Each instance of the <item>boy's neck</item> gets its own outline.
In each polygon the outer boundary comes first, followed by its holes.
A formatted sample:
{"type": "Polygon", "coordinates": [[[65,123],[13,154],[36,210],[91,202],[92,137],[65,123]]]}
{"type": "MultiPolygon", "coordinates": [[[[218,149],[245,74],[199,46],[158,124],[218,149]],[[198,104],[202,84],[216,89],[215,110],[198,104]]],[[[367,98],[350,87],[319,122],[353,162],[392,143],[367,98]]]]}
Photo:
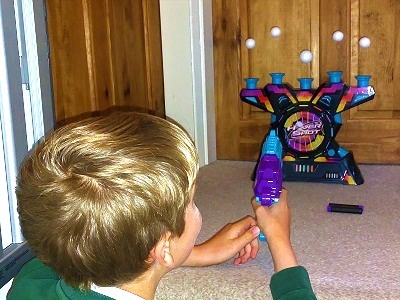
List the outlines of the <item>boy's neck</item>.
{"type": "Polygon", "coordinates": [[[142,283],[138,284],[139,283],[128,283],[130,284],[125,284],[119,287],[119,288],[136,295],[146,300],[150,300],[154,299],[155,293],[155,288],[157,288],[149,285],[151,284],[146,284],[142,283]]]}
{"type": "Polygon", "coordinates": [[[150,268],[150,269],[143,274],[138,278],[128,283],[122,285],[117,288],[119,288],[134,294],[143,298],[144,299],[149,300],[154,299],[156,290],[159,282],[164,274],[161,275],[150,268]]]}

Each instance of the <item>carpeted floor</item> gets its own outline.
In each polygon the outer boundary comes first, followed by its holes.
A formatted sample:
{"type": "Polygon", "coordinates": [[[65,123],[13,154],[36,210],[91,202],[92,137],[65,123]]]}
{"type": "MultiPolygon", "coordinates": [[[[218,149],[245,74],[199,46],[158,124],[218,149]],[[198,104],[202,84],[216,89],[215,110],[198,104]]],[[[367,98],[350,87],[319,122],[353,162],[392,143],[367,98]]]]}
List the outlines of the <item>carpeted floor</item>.
{"type": "MultiPolygon", "coordinates": [[[[288,191],[289,201],[292,211],[292,240],[299,262],[308,269],[317,299],[400,299],[400,222],[399,218],[400,192],[400,166],[386,165],[359,165],[366,183],[359,186],[348,186],[332,184],[293,182],[285,182],[284,186],[288,191]],[[362,215],[332,213],[326,212],[326,207],[329,202],[364,205],[365,209],[362,215]]],[[[268,284],[274,268],[266,244],[262,244],[257,259],[242,266],[234,266],[231,261],[218,266],[203,268],[180,268],[166,275],[158,287],[156,299],[271,299],[268,284]]],[[[252,212],[249,200],[252,195],[250,176],[255,164],[251,162],[218,161],[201,169],[197,184],[196,202],[203,216],[203,227],[197,242],[205,240],[227,223],[239,219],[252,212]]]]}

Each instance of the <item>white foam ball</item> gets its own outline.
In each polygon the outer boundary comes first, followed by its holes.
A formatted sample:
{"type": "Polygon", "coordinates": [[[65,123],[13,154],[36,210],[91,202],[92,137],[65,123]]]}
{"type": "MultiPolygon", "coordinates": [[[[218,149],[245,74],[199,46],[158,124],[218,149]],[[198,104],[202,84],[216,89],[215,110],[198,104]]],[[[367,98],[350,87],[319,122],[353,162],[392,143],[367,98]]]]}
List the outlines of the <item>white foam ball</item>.
{"type": "Polygon", "coordinates": [[[280,28],[276,26],[275,26],[271,28],[270,31],[272,37],[276,37],[280,36],[281,32],[280,28]]]}
{"type": "Polygon", "coordinates": [[[369,47],[371,43],[370,39],[368,37],[364,36],[365,37],[360,38],[359,43],[360,47],[365,48],[369,47]]]}
{"type": "Polygon", "coordinates": [[[311,52],[308,50],[303,50],[302,52],[301,50],[300,56],[300,60],[304,63],[308,63],[312,60],[313,56],[311,52]]]}
{"type": "Polygon", "coordinates": [[[342,32],[338,30],[339,31],[335,31],[332,35],[332,39],[337,42],[342,41],[344,37],[344,36],[343,32],[342,32]]]}
{"type": "Polygon", "coordinates": [[[256,43],[254,39],[250,38],[248,38],[245,42],[247,48],[250,49],[254,48],[256,43]]]}

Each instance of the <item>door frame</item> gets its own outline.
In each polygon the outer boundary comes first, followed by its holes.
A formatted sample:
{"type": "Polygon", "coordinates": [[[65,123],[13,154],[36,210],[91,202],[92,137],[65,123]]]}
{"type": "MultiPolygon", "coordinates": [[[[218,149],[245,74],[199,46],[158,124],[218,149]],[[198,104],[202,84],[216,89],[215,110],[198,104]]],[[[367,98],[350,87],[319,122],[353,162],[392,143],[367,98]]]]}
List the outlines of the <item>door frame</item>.
{"type": "Polygon", "coordinates": [[[166,117],[176,121],[184,127],[194,141],[198,149],[200,166],[206,165],[216,160],[216,137],[215,114],[214,85],[213,44],[212,11],[212,0],[160,0],[161,33],[164,80],[165,106],[166,117]]]}

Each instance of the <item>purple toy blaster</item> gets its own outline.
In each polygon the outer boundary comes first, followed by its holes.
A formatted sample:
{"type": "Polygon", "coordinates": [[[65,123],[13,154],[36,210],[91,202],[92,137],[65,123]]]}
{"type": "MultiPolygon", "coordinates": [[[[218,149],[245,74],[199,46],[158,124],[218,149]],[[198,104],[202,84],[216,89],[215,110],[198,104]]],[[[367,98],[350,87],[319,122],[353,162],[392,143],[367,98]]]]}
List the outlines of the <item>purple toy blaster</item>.
{"type": "MultiPolygon", "coordinates": [[[[256,171],[255,178],[254,192],[256,200],[264,206],[270,206],[278,202],[282,191],[282,182],[283,178],[282,165],[282,145],[276,134],[276,130],[272,130],[264,143],[263,147],[256,171]]],[[[260,241],[266,241],[265,236],[260,233],[260,241]]]]}

